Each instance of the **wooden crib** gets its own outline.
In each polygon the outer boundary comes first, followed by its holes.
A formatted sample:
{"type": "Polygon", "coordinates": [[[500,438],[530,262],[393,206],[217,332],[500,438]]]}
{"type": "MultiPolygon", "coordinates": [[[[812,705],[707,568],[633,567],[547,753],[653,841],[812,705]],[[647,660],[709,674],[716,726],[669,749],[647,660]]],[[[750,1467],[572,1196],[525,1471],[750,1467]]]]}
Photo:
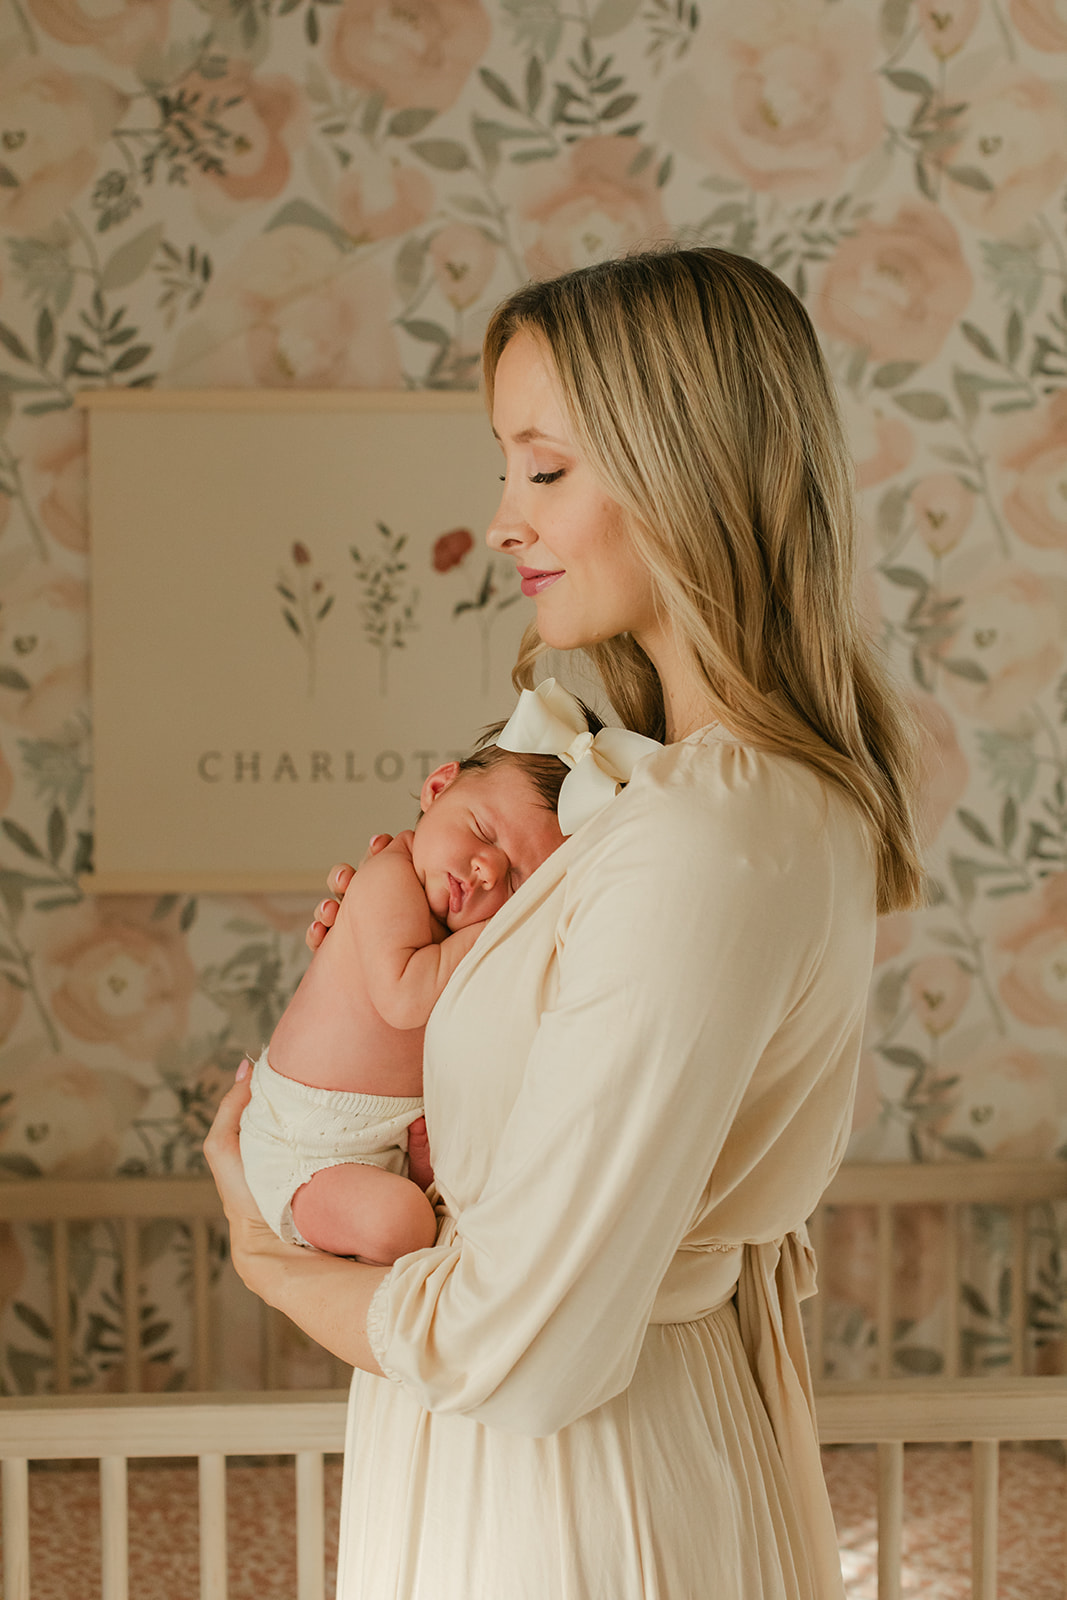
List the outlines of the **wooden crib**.
{"type": "MultiPolygon", "coordinates": [[[[219,1208],[208,1179],[129,1180],[94,1183],[25,1182],[0,1184],[0,1221],[45,1223],[51,1230],[54,1344],[53,1393],[0,1400],[4,1594],[8,1600],[30,1600],[30,1462],[99,1461],[102,1600],[128,1600],[127,1462],[140,1458],[183,1457],[198,1460],[200,1600],[226,1600],[226,1462],[231,1457],[291,1456],[296,1488],[296,1591],[298,1600],[325,1600],[323,1462],[343,1447],[345,1389],[302,1392],[277,1388],[278,1318],[262,1309],[254,1390],[215,1392],[211,1276],[219,1208]],[[124,1330],[124,1394],[72,1393],[67,1285],[71,1228],[91,1217],[112,1219],[121,1243],[121,1319],[124,1330]],[[179,1218],[190,1231],[193,1393],[141,1395],[140,1237],[143,1227],[160,1217],[179,1218]]],[[[903,1579],[905,1446],[929,1443],[969,1444],[972,1458],[971,1591],[976,1600],[996,1600],[998,1461],[1001,1441],[1067,1441],[1067,1376],[1026,1374],[1031,1324],[1027,1285],[1034,1215],[1067,1200],[1067,1166],[1062,1163],[974,1163],[843,1167],[810,1224],[817,1251],[825,1261],[842,1208],[861,1208],[876,1246],[869,1377],[840,1379],[827,1352],[826,1308],[816,1298],[809,1326],[820,1438],[825,1445],[876,1445],[878,1457],[878,1600],[900,1600],[903,1579]],[[899,1219],[915,1206],[940,1208],[944,1280],[958,1289],[945,1297],[942,1369],[928,1376],[895,1375],[899,1219]],[[1010,1245],[1001,1280],[1004,1337],[991,1374],[970,1377],[961,1356],[966,1297],[961,1290],[966,1224],[975,1207],[996,1208],[1010,1245]]]]}

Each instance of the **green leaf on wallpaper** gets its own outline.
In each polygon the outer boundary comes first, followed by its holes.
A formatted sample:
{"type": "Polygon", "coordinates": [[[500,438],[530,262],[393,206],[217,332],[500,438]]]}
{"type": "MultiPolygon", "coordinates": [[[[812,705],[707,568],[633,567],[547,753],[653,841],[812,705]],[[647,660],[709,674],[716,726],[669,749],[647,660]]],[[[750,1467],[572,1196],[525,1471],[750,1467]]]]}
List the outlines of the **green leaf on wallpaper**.
{"type": "Polygon", "coordinates": [[[884,577],[890,582],[900,587],[909,588],[925,595],[929,590],[930,586],[929,581],[923,574],[914,569],[898,566],[879,569],[884,577]]]}
{"type": "Polygon", "coordinates": [[[969,810],[961,807],[957,811],[957,817],[962,826],[980,842],[990,848],[996,848],[996,843],[991,832],[980,818],[969,810]]]}
{"type": "Polygon", "coordinates": [[[913,361],[898,361],[883,364],[874,373],[872,379],[873,386],[880,389],[886,389],[895,387],[909,378],[917,371],[920,364],[913,361]]]}
{"type": "Polygon", "coordinates": [[[924,1058],[913,1048],[895,1045],[877,1045],[876,1051],[893,1065],[917,1072],[925,1073],[928,1065],[924,1058]]]}
{"type": "Polygon", "coordinates": [[[945,168],[947,175],[958,184],[982,192],[992,192],[996,186],[985,172],[978,168],[969,166],[949,166],[945,168]]]}
{"type": "Polygon", "coordinates": [[[879,539],[884,545],[889,546],[895,541],[901,530],[909,501],[909,492],[904,486],[892,485],[882,496],[878,503],[876,514],[876,528],[879,539]]]}
{"type": "Polygon", "coordinates": [[[528,61],[525,80],[525,86],[526,110],[532,114],[537,110],[543,94],[544,86],[544,74],[542,64],[537,55],[531,55],[528,61]]]}
{"type": "Polygon", "coordinates": [[[394,270],[397,287],[400,293],[406,297],[413,295],[418,289],[421,282],[429,247],[430,241],[409,233],[397,254],[394,265],[394,270]]]}
{"type": "Polygon", "coordinates": [[[438,170],[447,171],[460,171],[468,166],[468,155],[464,146],[457,141],[448,139],[430,139],[412,143],[409,148],[430,166],[438,170]]]}
{"type": "Polygon", "coordinates": [[[433,343],[446,348],[451,343],[449,333],[439,324],[423,319],[402,320],[399,324],[411,337],[425,343],[433,343]]]}
{"type": "Polygon", "coordinates": [[[981,328],[969,321],[963,320],[960,324],[961,331],[970,344],[987,359],[998,364],[1000,359],[996,350],[991,341],[981,328]]]}
{"type": "Polygon", "coordinates": [[[950,408],[943,396],[932,391],[911,391],[893,396],[895,402],[910,415],[925,421],[940,421],[950,415],[950,408]]]}
{"type": "Polygon", "coordinates": [[[988,674],[977,662],[964,658],[943,659],[942,664],[946,670],[956,676],[972,682],[983,684],[988,682],[988,674]]]}
{"type": "Polygon", "coordinates": [[[887,53],[891,53],[902,40],[906,30],[910,8],[911,0],[883,0],[879,15],[879,30],[882,44],[887,53]]]}
{"type": "Polygon", "coordinates": [[[31,686],[30,682],[15,668],[5,665],[0,665],[0,687],[6,688],[21,692],[29,690],[31,686]]]}
{"type": "MultiPolygon", "coordinates": [[[[984,1148],[976,1141],[965,1135],[942,1135],[939,1140],[943,1147],[953,1153],[969,1159],[984,1159],[986,1155],[984,1148]]],[[[963,1286],[966,1299],[966,1286],[963,1286]]]]}
{"type": "Polygon", "coordinates": [[[521,107],[518,98],[505,81],[500,75],[488,68],[482,66],[479,70],[479,76],[485,86],[496,99],[509,109],[519,111],[521,107]]]}
{"type": "Polygon", "coordinates": [[[627,27],[637,14],[642,0],[600,0],[593,10],[589,23],[589,37],[594,38],[603,38],[618,32],[627,27]]]}
{"type": "Polygon", "coordinates": [[[557,0],[501,0],[501,9],[510,20],[514,41],[518,48],[538,53],[546,63],[553,58],[559,46],[563,30],[563,17],[557,0]]]}
{"type": "Polygon", "coordinates": [[[406,108],[395,112],[386,125],[387,136],[401,138],[411,138],[423,131],[438,114],[435,109],[423,108],[406,108]]]}
{"type": "Polygon", "coordinates": [[[0,322],[0,345],[4,346],[13,357],[23,362],[32,363],[32,357],[20,338],[15,332],[4,324],[0,322]]]}
{"type": "Polygon", "coordinates": [[[1010,851],[1017,835],[1019,818],[1018,808],[1014,799],[1009,794],[1004,801],[1001,816],[1001,841],[1005,851],[1010,851]]]}
{"type": "Polygon", "coordinates": [[[935,93],[934,85],[926,76],[914,71],[902,69],[888,69],[883,74],[892,85],[903,92],[920,95],[926,98],[933,98],[935,93]]]}
{"type": "Polygon", "coordinates": [[[286,202],[266,225],[265,232],[288,226],[301,226],[324,233],[344,253],[354,248],[352,238],[322,209],[302,199],[286,202]]]}
{"type": "Polygon", "coordinates": [[[0,822],[0,827],[10,840],[17,845],[22,852],[34,859],[43,859],[43,852],[26,830],[9,818],[2,818],[0,822]]]}
{"type": "Polygon", "coordinates": [[[1023,323],[1018,311],[1013,309],[1008,319],[1005,338],[1007,357],[1010,364],[1014,365],[1017,360],[1022,348],[1023,338],[1023,323]]]}
{"type": "Polygon", "coordinates": [[[988,274],[998,295],[1029,313],[1035,309],[1040,298],[1044,282],[1044,274],[1040,262],[1041,238],[1036,234],[1033,243],[1012,243],[1001,241],[980,241],[980,248],[988,274]]]}
{"type": "Polygon", "coordinates": [[[926,1377],[938,1376],[942,1371],[944,1363],[940,1351],[929,1347],[919,1346],[899,1346],[893,1350],[894,1365],[902,1371],[910,1375],[926,1377]]]}
{"type": "Polygon", "coordinates": [[[148,269],[163,237],[165,225],[159,222],[143,230],[113,253],[101,269],[100,283],[105,292],[112,292],[127,287],[143,276],[148,269]]]}
{"type": "Polygon", "coordinates": [[[897,1014],[908,975],[908,968],[888,971],[880,978],[875,987],[873,997],[873,1019],[879,1027],[888,1027],[897,1014]]]}

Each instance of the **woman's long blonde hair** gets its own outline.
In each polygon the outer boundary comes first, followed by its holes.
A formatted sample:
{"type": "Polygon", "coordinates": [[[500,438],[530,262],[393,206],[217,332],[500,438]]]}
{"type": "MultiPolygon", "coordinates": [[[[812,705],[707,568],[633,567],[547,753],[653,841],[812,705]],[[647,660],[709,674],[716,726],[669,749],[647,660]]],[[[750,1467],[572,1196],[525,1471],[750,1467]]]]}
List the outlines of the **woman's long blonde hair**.
{"type": "MultiPolygon", "coordinates": [[[[922,880],[913,809],[918,775],[913,725],[858,618],[853,594],[855,531],[852,467],[831,382],[807,312],[789,289],[759,263],[718,249],[661,249],[614,260],[522,288],[497,308],[486,333],[483,368],[491,405],[496,367],[505,345],[519,331],[531,332],[550,353],[577,441],[612,496],[628,513],[633,537],[650,571],[657,606],[673,623],[705,684],[715,715],[739,737],[802,762],[850,793],[868,816],[879,844],[878,908],[884,912],[917,904],[922,880]]],[[[614,707],[629,727],[663,739],[666,714],[653,663],[628,634],[588,648],[614,707]]],[[[543,644],[534,626],[527,633],[513,677],[518,687],[530,687],[543,644]]]]}

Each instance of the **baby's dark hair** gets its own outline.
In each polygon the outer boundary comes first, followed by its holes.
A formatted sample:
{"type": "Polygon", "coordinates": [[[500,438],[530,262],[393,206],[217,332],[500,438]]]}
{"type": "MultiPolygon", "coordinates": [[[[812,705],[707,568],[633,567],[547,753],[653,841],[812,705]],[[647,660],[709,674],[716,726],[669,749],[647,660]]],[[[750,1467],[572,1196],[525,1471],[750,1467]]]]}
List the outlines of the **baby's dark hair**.
{"type": "MultiPolygon", "coordinates": [[[[497,746],[496,741],[506,724],[500,721],[485,727],[471,753],[459,763],[459,774],[488,771],[504,762],[513,764],[526,774],[546,807],[553,811],[557,810],[560,790],[569,769],[562,759],[552,756],[507,751],[497,746]]],[[[580,701],[587,723],[589,732],[595,736],[604,726],[602,720],[580,701]]]]}

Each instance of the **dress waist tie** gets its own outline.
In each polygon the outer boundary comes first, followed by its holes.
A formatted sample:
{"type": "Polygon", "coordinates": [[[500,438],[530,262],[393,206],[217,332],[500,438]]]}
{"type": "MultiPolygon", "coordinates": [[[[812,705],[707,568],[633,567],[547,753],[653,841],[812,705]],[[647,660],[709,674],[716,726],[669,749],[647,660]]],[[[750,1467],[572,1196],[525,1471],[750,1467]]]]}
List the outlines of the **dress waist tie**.
{"type": "Polygon", "coordinates": [[[811,1569],[812,1591],[821,1600],[839,1600],[844,1594],[837,1537],[822,1472],[813,1395],[799,1302],[815,1293],[815,1260],[805,1227],[786,1234],[782,1240],[744,1246],[744,1256],[735,1294],[742,1341],[780,1452],[806,1540],[811,1569]]]}

